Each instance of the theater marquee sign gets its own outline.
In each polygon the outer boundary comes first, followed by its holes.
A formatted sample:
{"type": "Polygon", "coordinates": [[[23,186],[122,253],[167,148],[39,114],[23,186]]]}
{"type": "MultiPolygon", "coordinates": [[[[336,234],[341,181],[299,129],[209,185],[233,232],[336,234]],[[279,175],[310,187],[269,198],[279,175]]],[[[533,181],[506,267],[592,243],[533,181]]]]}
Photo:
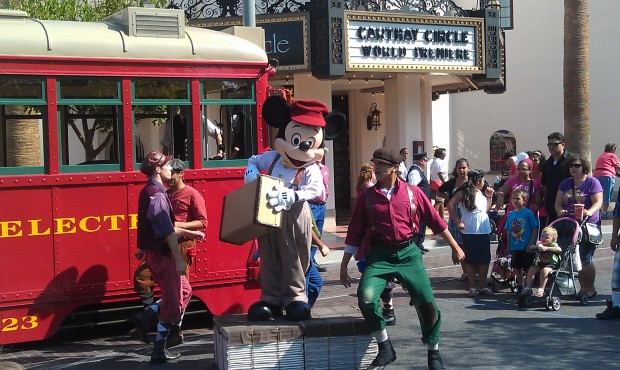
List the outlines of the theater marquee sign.
{"type": "Polygon", "coordinates": [[[345,47],[347,51],[346,71],[403,71],[446,72],[454,74],[476,74],[485,72],[484,53],[483,18],[464,18],[403,15],[380,13],[345,12],[346,26],[345,47]]]}

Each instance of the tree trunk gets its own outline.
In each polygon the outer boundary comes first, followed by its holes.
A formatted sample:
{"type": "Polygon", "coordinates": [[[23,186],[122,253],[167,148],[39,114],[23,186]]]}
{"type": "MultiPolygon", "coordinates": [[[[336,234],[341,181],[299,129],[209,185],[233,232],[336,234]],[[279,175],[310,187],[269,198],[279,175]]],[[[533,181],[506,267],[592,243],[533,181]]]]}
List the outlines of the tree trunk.
{"type": "MultiPolygon", "coordinates": [[[[42,166],[39,125],[39,120],[35,118],[29,119],[23,117],[18,119],[6,119],[6,126],[7,160],[8,167],[33,166],[42,166]]],[[[14,105],[6,106],[6,115],[23,115],[27,114],[24,106],[14,105]]]]}
{"type": "Polygon", "coordinates": [[[564,131],[567,150],[581,154],[591,160],[589,96],[589,53],[588,0],[564,0],[564,64],[563,77],[564,99],[564,131]]]}

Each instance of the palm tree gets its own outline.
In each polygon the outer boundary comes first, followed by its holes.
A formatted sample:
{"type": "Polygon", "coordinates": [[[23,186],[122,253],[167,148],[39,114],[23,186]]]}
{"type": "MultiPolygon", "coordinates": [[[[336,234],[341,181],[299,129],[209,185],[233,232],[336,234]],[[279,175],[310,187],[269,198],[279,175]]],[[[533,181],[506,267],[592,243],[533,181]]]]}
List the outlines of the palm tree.
{"type": "Polygon", "coordinates": [[[8,167],[33,166],[41,166],[41,153],[39,123],[39,119],[35,118],[23,118],[29,114],[26,106],[16,105],[6,105],[6,116],[16,116],[20,118],[6,118],[6,125],[7,163],[8,167]]]}
{"type": "Polygon", "coordinates": [[[564,99],[564,129],[566,145],[569,150],[583,155],[590,160],[591,154],[590,131],[590,115],[589,108],[590,104],[589,91],[589,61],[588,0],[564,0],[564,64],[563,77],[564,99]]]}

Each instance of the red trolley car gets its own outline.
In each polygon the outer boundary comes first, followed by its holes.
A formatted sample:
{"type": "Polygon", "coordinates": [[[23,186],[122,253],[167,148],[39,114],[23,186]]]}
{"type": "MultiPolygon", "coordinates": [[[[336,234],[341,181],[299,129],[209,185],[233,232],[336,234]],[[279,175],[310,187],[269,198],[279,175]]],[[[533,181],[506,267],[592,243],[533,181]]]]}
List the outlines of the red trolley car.
{"type": "Polygon", "coordinates": [[[232,35],[242,29],[220,32],[187,27],[181,10],[129,8],[97,23],[30,20],[24,12],[0,10],[0,221],[0,344],[38,340],[52,336],[69,316],[87,307],[107,308],[125,302],[139,302],[133,290],[133,273],[139,262],[135,258],[137,197],[146,180],[138,170],[143,154],[155,149],[165,150],[186,161],[186,181],[205,196],[209,221],[206,241],[198,243],[198,252],[190,276],[195,295],[214,315],[244,312],[260,293],[251,243],[238,247],[218,240],[223,196],[241,185],[248,156],[265,151],[270,136],[258,113],[267,93],[268,56],[256,43],[232,35]]]}

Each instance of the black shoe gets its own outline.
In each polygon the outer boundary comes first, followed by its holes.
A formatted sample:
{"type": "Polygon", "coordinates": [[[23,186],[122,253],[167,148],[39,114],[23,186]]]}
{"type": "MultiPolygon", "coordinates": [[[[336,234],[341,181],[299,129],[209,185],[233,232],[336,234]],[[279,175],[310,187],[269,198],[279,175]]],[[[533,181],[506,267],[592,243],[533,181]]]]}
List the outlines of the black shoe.
{"type": "Polygon", "coordinates": [[[428,366],[429,370],[432,370],[445,369],[440,355],[438,350],[428,350],[428,366]]]}
{"type": "Polygon", "coordinates": [[[382,369],[387,365],[395,361],[396,359],[396,354],[394,349],[389,339],[378,344],[379,353],[378,354],[371,364],[367,369],[382,369]]]}
{"type": "Polygon", "coordinates": [[[396,322],[395,313],[393,308],[383,308],[382,312],[385,322],[386,326],[394,326],[396,322]]]}
{"type": "Polygon", "coordinates": [[[155,364],[164,363],[170,361],[175,360],[181,357],[180,353],[169,352],[166,346],[166,341],[162,339],[163,340],[156,341],[154,345],[153,351],[151,355],[150,363],[155,364]]]}
{"type": "Polygon", "coordinates": [[[248,321],[265,321],[274,320],[274,318],[281,317],[283,314],[282,308],[262,301],[259,301],[254,303],[249,307],[248,312],[248,321]]]}
{"type": "Polygon", "coordinates": [[[596,318],[600,320],[607,320],[616,319],[620,318],[620,307],[618,306],[612,306],[614,307],[609,307],[602,312],[603,313],[596,314],[596,318]]]}
{"type": "Polygon", "coordinates": [[[327,272],[327,268],[323,265],[317,264],[319,263],[314,262],[314,263],[316,267],[319,272],[327,272]]]}
{"type": "Polygon", "coordinates": [[[171,328],[167,338],[166,339],[166,347],[170,348],[181,344],[184,342],[184,338],[183,334],[179,325],[173,325],[171,328]]]}
{"type": "Polygon", "coordinates": [[[311,310],[308,303],[300,301],[295,301],[291,303],[286,307],[286,318],[291,321],[302,321],[307,320],[311,318],[311,310]]]}
{"type": "Polygon", "coordinates": [[[132,315],[131,319],[136,327],[137,332],[139,336],[146,344],[150,343],[148,336],[149,332],[154,325],[158,316],[157,317],[157,313],[150,308],[143,311],[132,315]]]}

